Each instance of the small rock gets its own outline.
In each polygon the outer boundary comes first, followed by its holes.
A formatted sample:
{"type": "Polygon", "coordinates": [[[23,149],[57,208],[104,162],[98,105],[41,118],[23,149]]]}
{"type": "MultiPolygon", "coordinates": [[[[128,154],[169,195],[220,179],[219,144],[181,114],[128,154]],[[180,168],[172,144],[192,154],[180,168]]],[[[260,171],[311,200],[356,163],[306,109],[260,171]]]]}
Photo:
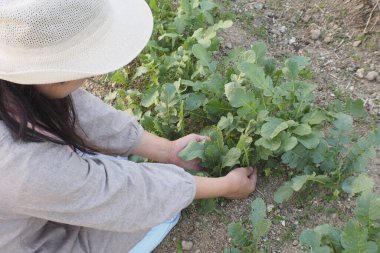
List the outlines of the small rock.
{"type": "Polygon", "coordinates": [[[264,4],[262,3],[255,3],[254,6],[257,10],[262,10],[264,8],[264,4]]]}
{"type": "Polygon", "coordinates": [[[189,241],[182,241],[181,244],[183,250],[189,251],[191,250],[193,246],[193,242],[189,241]]]}
{"type": "Polygon", "coordinates": [[[353,47],[358,47],[361,43],[361,41],[359,40],[354,42],[353,43],[353,47]]]}
{"type": "Polygon", "coordinates": [[[325,43],[328,44],[332,42],[333,40],[334,39],[330,36],[327,36],[324,40],[325,43]]]}
{"type": "Polygon", "coordinates": [[[295,220],[297,221],[294,221],[294,225],[298,226],[299,225],[299,221],[295,220]]]}
{"type": "Polygon", "coordinates": [[[201,249],[200,251],[199,249],[194,252],[196,253],[201,253],[201,249]]]}
{"type": "Polygon", "coordinates": [[[279,30],[281,33],[285,33],[287,30],[286,26],[281,26],[279,29],[279,30]]]}
{"type": "Polygon", "coordinates": [[[364,70],[365,72],[364,68],[359,68],[356,72],[355,74],[357,77],[362,79],[363,77],[364,79],[364,70]]]}
{"type": "Polygon", "coordinates": [[[378,75],[376,79],[376,81],[380,83],[380,75],[378,75]]]}
{"type": "Polygon", "coordinates": [[[267,207],[267,212],[269,213],[273,211],[274,207],[274,205],[270,204],[268,204],[267,207]]]}
{"type": "Polygon", "coordinates": [[[311,38],[314,40],[318,40],[321,36],[321,30],[319,29],[313,29],[315,30],[311,30],[310,35],[311,33],[311,38]]]}
{"type": "Polygon", "coordinates": [[[365,78],[369,81],[373,81],[380,75],[375,71],[372,71],[368,72],[368,73],[365,78]]]}
{"type": "Polygon", "coordinates": [[[311,17],[311,15],[309,14],[307,14],[303,16],[302,19],[303,22],[308,23],[310,21],[311,17]]]}
{"type": "Polygon", "coordinates": [[[299,244],[298,240],[294,240],[292,244],[293,246],[297,246],[299,244]]]}
{"type": "Polygon", "coordinates": [[[285,227],[286,226],[286,222],[287,221],[283,220],[281,221],[281,225],[285,227]]]}
{"type": "Polygon", "coordinates": [[[354,90],[354,86],[350,86],[349,89],[351,92],[354,90]]]}
{"type": "Polygon", "coordinates": [[[231,42],[226,42],[225,45],[226,48],[231,49],[232,47],[232,46],[231,42]]]}
{"type": "Polygon", "coordinates": [[[294,37],[292,37],[290,38],[288,44],[289,42],[289,45],[295,44],[296,42],[296,38],[294,37]]]}

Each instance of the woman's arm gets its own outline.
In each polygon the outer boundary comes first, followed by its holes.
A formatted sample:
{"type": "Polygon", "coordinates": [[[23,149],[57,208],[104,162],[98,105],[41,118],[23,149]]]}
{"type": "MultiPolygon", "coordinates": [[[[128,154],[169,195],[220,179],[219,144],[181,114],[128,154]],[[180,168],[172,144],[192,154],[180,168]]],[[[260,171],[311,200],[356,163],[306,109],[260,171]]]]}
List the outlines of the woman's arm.
{"type": "Polygon", "coordinates": [[[170,141],[164,138],[159,137],[146,131],[144,131],[140,140],[131,153],[137,155],[159,162],[164,163],[174,164],[180,167],[187,169],[197,170],[201,170],[201,167],[199,165],[200,159],[195,159],[190,161],[186,161],[182,160],[178,157],[178,153],[187,146],[190,141],[198,141],[209,140],[209,137],[195,134],[190,134],[184,137],[178,139],[174,141],[170,141]]]}

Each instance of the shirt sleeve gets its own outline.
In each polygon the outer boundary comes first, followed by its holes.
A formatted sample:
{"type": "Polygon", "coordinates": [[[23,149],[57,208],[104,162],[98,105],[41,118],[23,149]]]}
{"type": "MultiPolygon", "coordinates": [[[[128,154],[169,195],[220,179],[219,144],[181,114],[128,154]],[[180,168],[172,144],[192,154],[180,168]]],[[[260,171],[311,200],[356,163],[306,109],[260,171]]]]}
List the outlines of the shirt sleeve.
{"type": "Polygon", "coordinates": [[[0,152],[2,159],[0,166],[0,208],[16,214],[30,216],[62,223],[104,230],[120,232],[135,232],[148,229],[170,218],[191,203],[195,195],[195,182],[192,176],[180,168],[174,165],[149,163],[138,164],[127,160],[113,161],[103,158],[85,158],[77,154],[68,147],[52,143],[22,143],[14,142],[11,136],[0,137],[0,152]]]}
{"type": "Polygon", "coordinates": [[[104,102],[90,93],[82,89],[78,89],[71,94],[76,112],[77,116],[77,132],[89,146],[95,147],[109,154],[122,155],[128,156],[137,145],[141,139],[144,130],[134,117],[127,112],[119,111],[104,102]]]}

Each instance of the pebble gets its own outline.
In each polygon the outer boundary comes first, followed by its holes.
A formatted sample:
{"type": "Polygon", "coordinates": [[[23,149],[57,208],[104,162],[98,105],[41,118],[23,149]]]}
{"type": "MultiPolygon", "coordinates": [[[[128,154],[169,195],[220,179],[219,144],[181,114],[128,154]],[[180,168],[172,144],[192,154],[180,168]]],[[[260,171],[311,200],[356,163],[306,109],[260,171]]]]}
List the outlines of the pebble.
{"type": "Polygon", "coordinates": [[[255,3],[254,6],[257,10],[262,10],[264,8],[264,4],[262,3],[255,3]]]}
{"type": "Polygon", "coordinates": [[[311,38],[314,40],[318,40],[321,36],[321,30],[319,29],[313,29],[315,30],[311,30],[310,35],[311,33],[311,38]]]}
{"type": "Polygon", "coordinates": [[[332,42],[333,40],[334,39],[330,36],[327,36],[324,40],[325,43],[328,44],[332,42]]]}
{"type": "Polygon", "coordinates": [[[294,37],[292,37],[290,38],[288,44],[289,42],[289,45],[295,44],[296,42],[296,38],[294,37]]]}
{"type": "Polygon", "coordinates": [[[353,47],[358,47],[361,43],[361,41],[359,40],[354,42],[353,43],[353,47]]]}
{"type": "Polygon", "coordinates": [[[371,71],[369,72],[368,72],[365,78],[369,81],[373,81],[380,75],[375,71],[371,71]]]}
{"type": "Polygon", "coordinates": [[[283,220],[281,221],[281,225],[285,227],[286,226],[286,222],[287,221],[283,220]]]}
{"type": "Polygon", "coordinates": [[[299,225],[299,221],[295,220],[297,221],[294,221],[294,225],[298,226],[299,225]]]}
{"type": "Polygon", "coordinates": [[[365,72],[364,68],[360,68],[356,71],[355,75],[359,78],[364,78],[364,70],[365,72]]]}
{"type": "Polygon", "coordinates": [[[279,30],[281,33],[285,33],[287,30],[286,26],[281,26],[279,29],[279,30]]]}
{"type": "Polygon", "coordinates": [[[230,42],[226,42],[225,45],[225,47],[231,49],[232,47],[232,43],[230,42]]]}
{"type": "Polygon", "coordinates": [[[380,83],[380,75],[378,75],[376,79],[376,81],[380,83]]]}
{"type": "Polygon", "coordinates": [[[199,249],[194,252],[196,253],[201,253],[201,249],[200,251],[199,249]]]}
{"type": "Polygon", "coordinates": [[[292,244],[293,246],[297,246],[299,244],[298,240],[294,240],[292,244]]]}
{"type": "Polygon", "coordinates": [[[267,212],[269,213],[273,211],[274,207],[274,205],[270,204],[268,204],[267,207],[267,212]]]}
{"type": "Polygon", "coordinates": [[[311,17],[311,15],[307,14],[302,17],[302,21],[306,23],[310,21],[311,17]]]}
{"type": "Polygon", "coordinates": [[[182,241],[181,244],[183,250],[189,251],[191,250],[193,246],[193,242],[189,241],[182,241]]]}

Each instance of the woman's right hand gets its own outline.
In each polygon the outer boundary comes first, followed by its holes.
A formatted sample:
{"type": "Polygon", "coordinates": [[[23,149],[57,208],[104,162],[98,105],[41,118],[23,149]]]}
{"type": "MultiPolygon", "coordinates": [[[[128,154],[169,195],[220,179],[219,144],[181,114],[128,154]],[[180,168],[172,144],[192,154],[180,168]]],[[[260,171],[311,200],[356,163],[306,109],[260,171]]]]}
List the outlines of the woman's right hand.
{"type": "Polygon", "coordinates": [[[248,197],[250,193],[254,191],[256,187],[257,177],[257,170],[250,167],[246,168],[240,167],[242,168],[237,168],[229,172],[224,178],[227,186],[227,190],[223,197],[230,199],[240,199],[248,197]]]}
{"type": "Polygon", "coordinates": [[[257,177],[257,173],[256,169],[250,168],[236,168],[223,177],[215,178],[202,177],[198,176],[194,176],[196,184],[196,192],[195,199],[202,199],[209,198],[224,197],[230,199],[239,199],[248,197],[248,195],[254,191],[256,187],[257,177]]]}

